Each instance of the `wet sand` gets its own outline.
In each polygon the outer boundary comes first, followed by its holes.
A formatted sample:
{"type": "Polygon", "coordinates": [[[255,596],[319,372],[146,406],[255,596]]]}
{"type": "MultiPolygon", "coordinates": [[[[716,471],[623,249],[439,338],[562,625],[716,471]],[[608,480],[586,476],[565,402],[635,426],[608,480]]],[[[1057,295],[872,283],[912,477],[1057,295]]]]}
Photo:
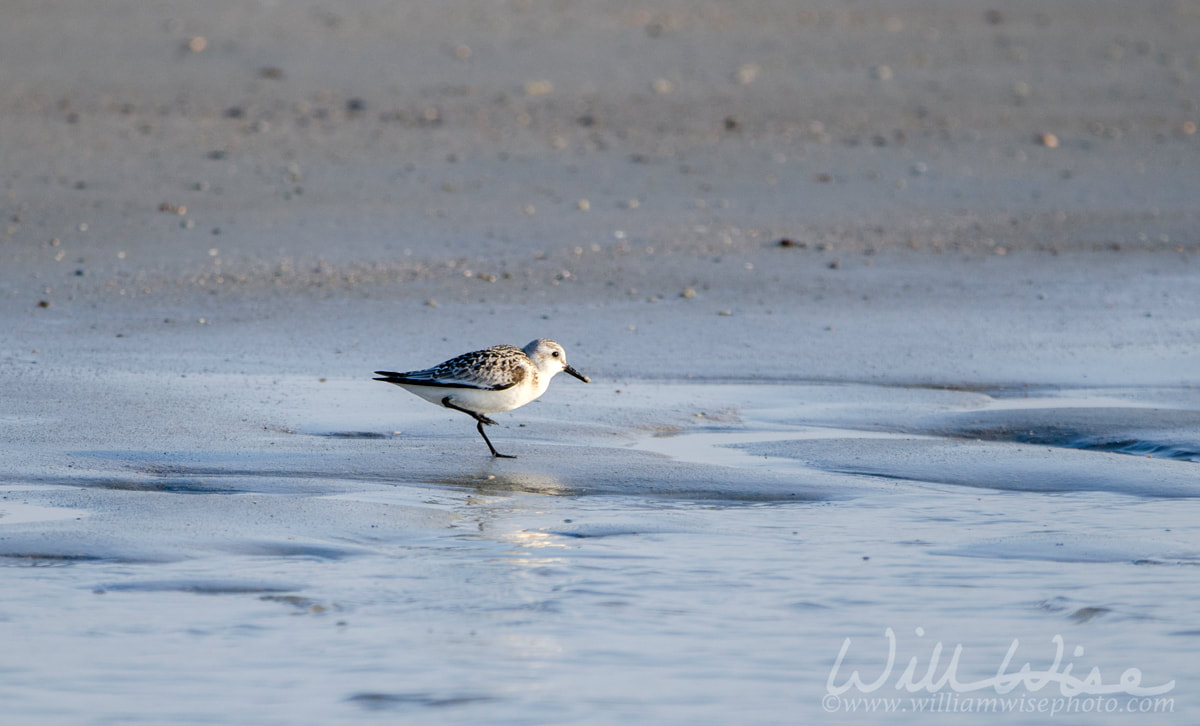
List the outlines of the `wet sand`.
{"type": "Polygon", "coordinates": [[[1200,405],[1197,171],[1198,13],[1186,3],[876,3],[798,7],[793,3],[448,3],[201,4],[153,8],[108,1],[13,4],[0,24],[0,153],[5,160],[0,246],[4,463],[0,471],[0,568],[9,597],[0,607],[0,690],[13,723],[332,723],[416,718],[451,723],[772,723],[798,718],[875,722],[823,697],[843,638],[856,642],[850,661],[874,674],[887,627],[900,635],[900,661],[964,643],[963,677],[993,675],[1012,639],[1023,642],[1018,661],[1047,667],[1059,634],[1082,673],[1097,665],[1108,683],[1136,665],[1154,685],[1176,679],[1170,720],[1195,715],[1194,622],[1200,405]],[[592,385],[561,376],[539,402],[505,415],[488,434],[514,461],[493,461],[467,419],[370,380],[372,370],[421,368],[472,348],[556,337],[592,385]]]}

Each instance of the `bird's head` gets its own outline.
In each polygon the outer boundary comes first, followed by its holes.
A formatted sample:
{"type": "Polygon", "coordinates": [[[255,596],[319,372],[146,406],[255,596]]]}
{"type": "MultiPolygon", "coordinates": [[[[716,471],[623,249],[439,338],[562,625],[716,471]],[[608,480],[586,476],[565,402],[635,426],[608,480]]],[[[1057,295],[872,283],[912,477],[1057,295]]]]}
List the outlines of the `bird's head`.
{"type": "Polygon", "coordinates": [[[590,383],[590,379],[577,371],[567,363],[565,351],[559,343],[548,339],[537,339],[526,345],[523,350],[538,369],[549,376],[555,375],[559,372],[565,372],[586,383],[590,383]]]}

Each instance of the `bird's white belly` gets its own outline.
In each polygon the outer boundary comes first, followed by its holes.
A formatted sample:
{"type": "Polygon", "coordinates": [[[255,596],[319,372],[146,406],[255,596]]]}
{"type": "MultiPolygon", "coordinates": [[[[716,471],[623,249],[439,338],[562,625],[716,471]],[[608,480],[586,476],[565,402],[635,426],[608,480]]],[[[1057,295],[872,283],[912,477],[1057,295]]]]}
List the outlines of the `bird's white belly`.
{"type": "Polygon", "coordinates": [[[503,412],[515,409],[536,398],[541,393],[526,385],[517,385],[501,391],[466,388],[422,386],[407,384],[399,384],[406,390],[430,402],[440,406],[444,398],[449,397],[458,406],[480,414],[503,412]]]}

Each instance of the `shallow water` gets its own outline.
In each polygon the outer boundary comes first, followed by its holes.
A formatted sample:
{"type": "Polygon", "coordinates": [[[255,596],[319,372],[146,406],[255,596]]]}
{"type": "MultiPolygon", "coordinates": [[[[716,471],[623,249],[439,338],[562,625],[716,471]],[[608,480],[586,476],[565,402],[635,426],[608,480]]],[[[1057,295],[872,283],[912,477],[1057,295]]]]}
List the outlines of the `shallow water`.
{"type": "MultiPolygon", "coordinates": [[[[415,406],[402,434],[394,433],[396,410],[350,382],[333,381],[317,395],[338,398],[352,414],[333,414],[309,398],[284,407],[285,422],[207,451],[93,445],[63,453],[71,469],[9,467],[0,496],[0,559],[6,594],[0,606],[0,689],[8,723],[217,723],[394,722],[403,717],[438,723],[780,723],[829,717],[854,724],[883,718],[862,709],[898,708],[888,722],[920,723],[922,707],[961,708],[963,698],[998,696],[996,689],[895,688],[911,658],[917,674],[944,674],[957,645],[960,683],[994,677],[1012,647],[1008,672],[1098,671],[1105,685],[1136,667],[1149,696],[1115,695],[1118,712],[1076,716],[1090,723],[1128,723],[1127,708],[1171,709],[1163,722],[1194,717],[1200,550],[1200,396],[1190,389],[968,391],[855,385],[639,383],[581,388],[570,404],[533,405],[492,436],[520,455],[516,461],[491,461],[468,424],[415,406]],[[888,633],[895,639],[893,669],[887,671],[888,633]],[[857,668],[865,687],[844,688],[857,668]]],[[[1110,708],[1086,693],[1067,698],[1057,680],[1024,682],[1002,695],[1018,711],[1045,697],[1063,707],[1110,708]]],[[[991,719],[1042,723],[1052,716],[1034,711],[991,719]]]]}

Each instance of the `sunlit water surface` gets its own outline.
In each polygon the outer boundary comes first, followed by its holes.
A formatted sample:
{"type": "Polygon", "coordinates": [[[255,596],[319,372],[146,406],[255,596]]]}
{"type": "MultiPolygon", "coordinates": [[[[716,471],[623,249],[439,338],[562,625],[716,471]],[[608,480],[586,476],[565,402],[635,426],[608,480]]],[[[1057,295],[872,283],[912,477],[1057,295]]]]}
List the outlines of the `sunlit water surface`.
{"type": "MultiPolygon", "coordinates": [[[[1128,708],[1170,710],[1162,724],[1197,714],[1200,578],[1200,469],[1196,469],[1196,417],[1179,405],[1161,415],[1163,393],[1014,400],[974,393],[904,391],[891,404],[827,386],[803,410],[779,402],[787,387],[749,386],[751,402],[735,419],[628,437],[614,446],[618,453],[711,467],[732,494],[693,496],[596,488],[597,481],[509,481],[501,467],[464,482],[431,483],[397,477],[272,475],[270,455],[219,482],[201,475],[125,480],[97,468],[75,483],[9,482],[0,493],[0,643],[0,689],[6,723],[396,723],[402,714],[422,723],[679,723],[924,722],[923,708],[960,709],[965,699],[1004,696],[1016,714],[978,717],[1024,723],[1050,722],[1038,699],[1082,709],[1089,692],[1068,694],[1061,676],[965,689],[936,681],[952,670],[961,685],[1019,671],[1095,675],[1087,688],[1108,691],[1077,723],[1129,723],[1128,708]],[[806,496],[791,502],[774,487],[755,495],[756,476],[793,481],[806,496]],[[1137,667],[1144,696],[1120,678],[1137,667]],[[1148,459],[1138,446],[1169,454],[1148,459]]],[[[366,433],[345,438],[354,445],[397,445],[366,433]]]]}

